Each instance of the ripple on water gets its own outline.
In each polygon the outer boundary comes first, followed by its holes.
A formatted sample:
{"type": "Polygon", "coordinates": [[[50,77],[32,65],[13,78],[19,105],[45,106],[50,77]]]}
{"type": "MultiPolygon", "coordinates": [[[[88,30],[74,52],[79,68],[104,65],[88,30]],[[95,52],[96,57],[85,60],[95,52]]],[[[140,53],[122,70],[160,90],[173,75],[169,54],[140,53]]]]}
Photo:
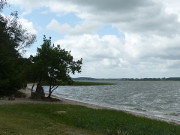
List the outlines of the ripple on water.
{"type": "MultiPolygon", "coordinates": [[[[133,112],[137,112],[142,113],[146,115],[155,117],[160,118],[164,118],[177,121],[180,121],[180,114],[179,116],[180,110],[180,82],[178,81],[115,81],[110,83],[115,83],[118,85],[98,86],[79,86],[75,87],[69,86],[62,86],[57,89],[55,94],[58,96],[67,98],[72,100],[76,100],[102,106],[115,108],[116,109],[127,110],[133,112]]],[[[43,88],[47,89],[47,87],[43,88]]]]}

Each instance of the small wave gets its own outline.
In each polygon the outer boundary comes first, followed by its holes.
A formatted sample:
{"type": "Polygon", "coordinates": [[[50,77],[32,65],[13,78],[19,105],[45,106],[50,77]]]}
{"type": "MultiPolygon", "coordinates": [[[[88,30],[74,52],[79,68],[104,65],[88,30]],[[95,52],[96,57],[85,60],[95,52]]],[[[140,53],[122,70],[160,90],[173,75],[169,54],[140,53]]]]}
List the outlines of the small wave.
{"type": "Polygon", "coordinates": [[[167,114],[164,115],[167,115],[176,116],[180,116],[180,113],[171,113],[167,114]]]}
{"type": "Polygon", "coordinates": [[[146,110],[141,108],[133,108],[138,111],[146,112],[146,110]]]}

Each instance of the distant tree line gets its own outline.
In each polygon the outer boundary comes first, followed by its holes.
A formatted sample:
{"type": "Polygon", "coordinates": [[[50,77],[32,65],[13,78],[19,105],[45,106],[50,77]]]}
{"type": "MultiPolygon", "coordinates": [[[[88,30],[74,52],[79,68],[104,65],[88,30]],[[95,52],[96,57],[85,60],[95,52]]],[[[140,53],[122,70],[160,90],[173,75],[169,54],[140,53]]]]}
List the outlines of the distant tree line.
{"type": "Polygon", "coordinates": [[[165,78],[127,78],[113,79],[109,79],[112,80],[116,80],[129,81],[180,81],[180,77],[171,77],[167,78],[163,77],[165,78]]]}
{"type": "Polygon", "coordinates": [[[112,80],[117,81],[180,81],[180,77],[172,77],[164,78],[166,77],[160,78],[98,78],[84,77],[77,77],[79,78],[74,78],[72,79],[77,81],[86,80],[96,81],[101,80],[111,80],[114,81],[112,80]]]}

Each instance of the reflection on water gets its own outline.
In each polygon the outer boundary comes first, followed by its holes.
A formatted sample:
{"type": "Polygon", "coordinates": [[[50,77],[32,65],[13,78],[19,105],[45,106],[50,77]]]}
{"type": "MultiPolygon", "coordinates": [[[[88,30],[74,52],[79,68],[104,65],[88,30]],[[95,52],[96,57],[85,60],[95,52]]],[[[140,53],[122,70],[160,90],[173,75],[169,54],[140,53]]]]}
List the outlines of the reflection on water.
{"type": "MultiPolygon", "coordinates": [[[[77,101],[93,104],[108,107],[114,108],[116,109],[129,111],[150,116],[154,116],[159,118],[163,118],[171,120],[175,120],[175,121],[180,123],[180,82],[176,81],[114,81],[111,83],[117,83],[117,85],[94,86],[60,86],[54,93],[54,95],[65,98],[77,101]]],[[[45,91],[49,88],[45,86],[45,91]]]]}

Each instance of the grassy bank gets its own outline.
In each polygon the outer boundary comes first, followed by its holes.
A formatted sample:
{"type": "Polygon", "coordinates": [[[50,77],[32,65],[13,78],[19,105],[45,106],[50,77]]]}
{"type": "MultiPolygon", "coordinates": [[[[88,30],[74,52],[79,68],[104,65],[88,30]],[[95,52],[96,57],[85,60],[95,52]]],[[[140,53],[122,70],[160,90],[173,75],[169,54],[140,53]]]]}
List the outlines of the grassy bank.
{"type": "Polygon", "coordinates": [[[32,134],[36,135],[46,134],[50,135],[50,134],[54,135],[58,134],[65,135],[71,134],[76,135],[82,135],[86,134],[97,135],[101,134],[114,135],[180,135],[180,126],[154,120],[149,120],[151,119],[137,117],[120,111],[110,110],[103,110],[105,109],[100,110],[92,109],[80,106],[71,105],[55,104],[15,104],[13,105],[0,105],[0,134],[3,135],[7,134],[20,135],[20,134],[25,135],[32,135],[32,134]]]}
{"type": "Polygon", "coordinates": [[[72,85],[77,86],[87,86],[100,85],[116,85],[112,83],[96,82],[84,82],[78,81],[74,81],[72,85]]]}
{"type": "MultiPolygon", "coordinates": [[[[74,81],[70,83],[64,82],[59,82],[55,85],[66,86],[90,86],[103,85],[116,85],[114,83],[110,83],[98,82],[92,82],[78,81],[74,81]]],[[[50,85],[46,82],[42,82],[42,85],[50,85]]]]}

